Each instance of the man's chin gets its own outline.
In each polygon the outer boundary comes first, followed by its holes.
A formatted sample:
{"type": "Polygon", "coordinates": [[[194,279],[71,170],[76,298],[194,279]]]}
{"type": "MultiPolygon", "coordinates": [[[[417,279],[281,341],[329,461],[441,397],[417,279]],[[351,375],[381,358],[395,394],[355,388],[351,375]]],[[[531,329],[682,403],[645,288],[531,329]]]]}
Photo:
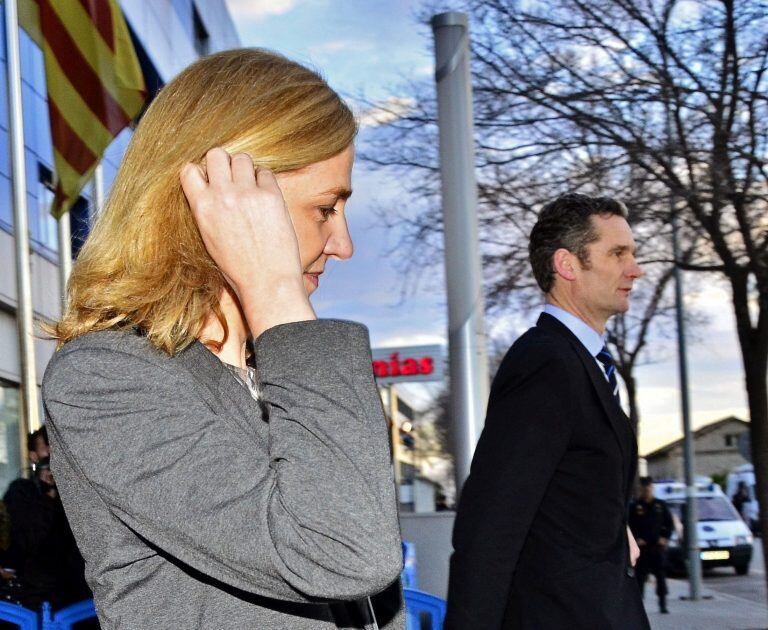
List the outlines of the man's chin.
{"type": "Polygon", "coordinates": [[[628,298],[626,301],[624,301],[617,305],[616,310],[614,314],[623,314],[629,311],[630,305],[628,298]]]}

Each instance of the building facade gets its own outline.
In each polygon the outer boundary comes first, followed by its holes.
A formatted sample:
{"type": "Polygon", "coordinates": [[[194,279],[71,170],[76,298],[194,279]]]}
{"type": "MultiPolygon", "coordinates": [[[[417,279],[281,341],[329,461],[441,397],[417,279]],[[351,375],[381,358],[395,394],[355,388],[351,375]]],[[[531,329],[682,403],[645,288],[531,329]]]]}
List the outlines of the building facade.
{"type": "MultiPolygon", "coordinates": [[[[694,432],[695,475],[712,476],[727,473],[739,466],[748,462],[742,453],[744,440],[749,432],[749,423],[736,417],[727,417],[700,428],[694,432]]],[[[648,474],[655,479],[684,480],[683,449],[683,440],[679,439],[646,455],[648,474]]]]}
{"type": "MultiPolygon", "coordinates": [[[[31,256],[31,278],[34,314],[37,321],[52,321],[60,315],[62,289],[58,277],[58,248],[57,223],[49,214],[53,182],[53,156],[47,105],[45,73],[42,50],[21,30],[20,43],[27,191],[31,256]]],[[[121,0],[120,4],[134,40],[151,94],[199,56],[240,46],[239,38],[224,0],[121,0]]],[[[16,314],[16,286],[11,175],[9,152],[5,27],[3,23],[0,32],[0,66],[4,75],[0,78],[0,493],[4,493],[9,482],[21,474],[21,437],[19,433],[20,394],[19,390],[20,368],[16,314]]],[[[95,216],[92,187],[81,192],[81,198],[70,213],[74,255],[78,251],[95,216]]],[[[102,161],[104,188],[108,192],[132,132],[127,128],[111,144],[102,161]]],[[[46,366],[55,348],[54,343],[40,335],[34,346],[38,389],[46,366]]]]}

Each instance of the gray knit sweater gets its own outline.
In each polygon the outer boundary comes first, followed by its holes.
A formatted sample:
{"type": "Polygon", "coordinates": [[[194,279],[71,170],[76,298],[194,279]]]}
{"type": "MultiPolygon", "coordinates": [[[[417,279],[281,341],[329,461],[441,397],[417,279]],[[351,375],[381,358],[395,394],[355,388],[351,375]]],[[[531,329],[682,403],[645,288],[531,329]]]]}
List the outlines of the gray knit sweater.
{"type": "Polygon", "coordinates": [[[400,539],[386,425],[371,372],[367,330],[358,324],[329,320],[280,325],[261,334],[254,347],[263,399],[257,403],[213,354],[197,342],[172,358],[154,349],[146,339],[131,331],[93,332],[66,344],[51,360],[43,381],[43,396],[51,441],[53,469],[71,525],[86,562],[86,576],[94,594],[100,621],[104,630],[189,629],[221,630],[225,628],[272,629],[373,628],[367,597],[371,595],[379,628],[405,628],[398,576],[401,569],[400,539]]]}

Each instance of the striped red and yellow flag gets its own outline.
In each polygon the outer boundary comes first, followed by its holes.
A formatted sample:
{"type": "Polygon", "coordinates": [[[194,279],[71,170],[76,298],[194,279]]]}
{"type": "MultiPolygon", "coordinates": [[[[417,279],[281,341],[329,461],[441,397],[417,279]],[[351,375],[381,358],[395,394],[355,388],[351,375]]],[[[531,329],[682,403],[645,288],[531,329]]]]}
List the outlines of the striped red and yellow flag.
{"type": "Polygon", "coordinates": [[[110,143],[141,111],[147,95],[144,78],[123,14],[116,0],[19,0],[19,23],[43,49],[56,176],[56,186],[52,214],[58,218],[71,208],[110,143]]]}

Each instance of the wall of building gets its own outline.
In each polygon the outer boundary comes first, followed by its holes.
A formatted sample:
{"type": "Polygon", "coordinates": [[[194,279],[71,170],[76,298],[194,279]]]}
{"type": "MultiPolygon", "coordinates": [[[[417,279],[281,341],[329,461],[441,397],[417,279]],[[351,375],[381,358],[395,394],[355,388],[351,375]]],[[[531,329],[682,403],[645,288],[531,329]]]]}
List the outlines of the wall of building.
{"type": "MultiPolygon", "coordinates": [[[[20,42],[28,210],[31,242],[31,278],[34,312],[37,319],[50,321],[59,317],[61,289],[58,276],[57,222],[48,215],[50,193],[41,180],[41,169],[54,170],[47,105],[43,54],[22,29],[19,34],[20,42]]],[[[18,406],[19,360],[16,312],[16,287],[12,200],[9,158],[8,119],[4,26],[0,12],[0,182],[0,493],[4,492],[7,482],[20,474],[19,465],[18,406]]],[[[223,0],[125,0],[120,2],[129,25],[136,35],[162,80],[166,82],[198,57],[202,45],[195,37],[195,12],[208,36],[204,48],[208,53],[240,46],[236,29],[223,0]]],[[[103,163],[105,190],[109,189],[131,136],[131,130],[124,130],[107,150],[103,163]]],[[[41,338],[35,344],[38,385],[55,347],[53,342],[41,338]]],[[[82,192],[85,213],[95,215],[90,205],[93,196],[91,186],[82,192]]]]}
{"type": "MultiPolygon", "coordinates": [[[[694,442],[695,462],[695,475],[710,476],[733,470],[734,468],[747,462],[738,450],[737,436],[749,430],[744,423],[734,420],[696,437],[694,442]]],[[[648,459],[648,473],[656,479],[671,479],[682,480],[684,476],[683,457],[682,446],[679,445],[664,453],[648,459]]]]}

